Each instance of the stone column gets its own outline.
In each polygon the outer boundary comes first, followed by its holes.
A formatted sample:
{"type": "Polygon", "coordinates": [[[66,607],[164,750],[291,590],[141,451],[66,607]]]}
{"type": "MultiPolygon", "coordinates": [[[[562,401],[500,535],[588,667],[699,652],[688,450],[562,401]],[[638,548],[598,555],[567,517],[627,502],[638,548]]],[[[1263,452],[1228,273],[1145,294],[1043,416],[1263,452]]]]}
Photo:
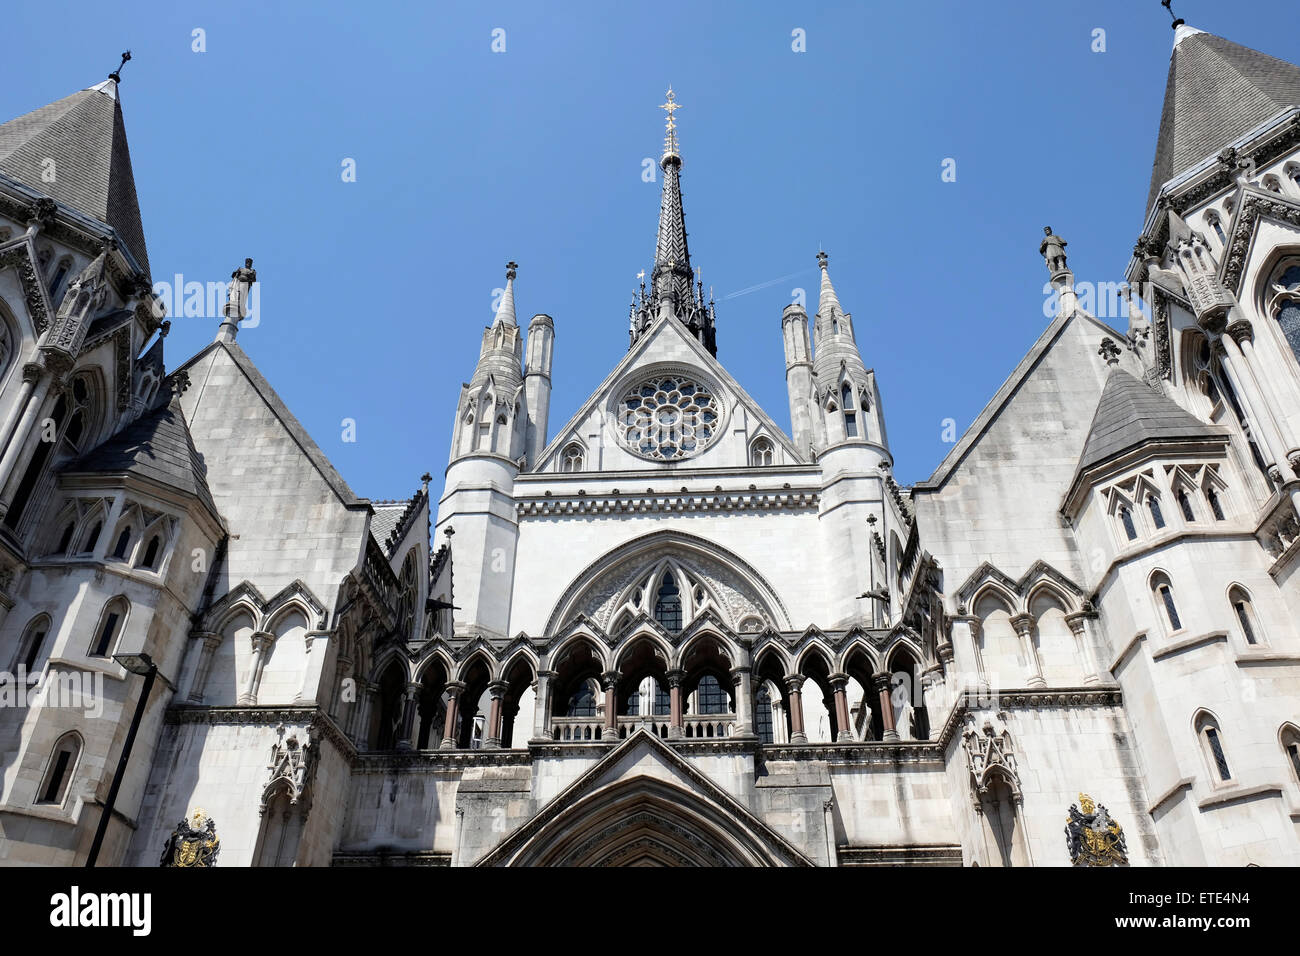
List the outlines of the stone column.
{"type": "Polygon", "coordinates": [[[552,683],[556,673],[548,670],[539,670],[535,687],[535,702],[533,740],[552,740],[552,735],[550,722],[552,683]]]}
{"type": "MultiPolygon", "coordinates": [[[[35,383],[17,426],[0,461],[0,490],[5,489],[23,457],[32,444],[33,427],[51,386],[51,377],[42,376],[35,383]]],[[[0,500],[0,517],[6,515],[12,499],[12,494],[4,493],[0,500]]],[[[24,381],[27,377],[29,366],[24,366],[24,381]]]]}
{"type": "Polygon", "coordinates": [[[274,645],[274,635],[268,632],[258,631],[251,635],[252,656],[249,677],[244,690],[240,695],[238,701],[239,705],[255,705],[267,651],[274,645]]]}
{"type": "Polygon", "coordinates": [[[1087,624],[1088,614],[1084,612],[1077,612],[1066,616],[1065,620],[1074,635],[1077,647],[1085,673],[1085,684],[1091,684],[1100,683],[1100,673],[1087,624]]]}
{"type": "Polygon", "coordinates": [[[878,673],[872,676],[872,684],[877,693],[882,719],[882,741],[899,741],[892,703],[891,675],[887,673],[878,673]]]}
{"type": "Polygon", "coordinates": [[[44,372],[43,366],[30,362],[24,365],[22,371],[22,383],[15,401],[0,428],[0,450],[5,450],[14,433],[15,426],[20,416],[25,410],[37,383],[40,379],[44,372]]]}
{"type": "Polygon", "coordinates": [[[350,679],[352,674],[353,662],[350,658],[338,657],[336,664],[336,673],[337,687],[332,696],[330,714],[338,720],[343,700],[344,689],[347,685],[346,681],[350,679]]]}
{"type": "Polygon", "coordinates": [[[195,630],[190,633],[191,640],[187,653],[186,669],[190,672],[190,681],[187,694],[187,700],[197,703],[202,701],[204,688],[214,655],[222,639],[219,633],[195,630]]]}
{"type": "Polygon", "coordinates": [[[929,739],[934,739],[936,721],[940,721],[940,728],[949,704],[942,667],[936,664],[922,672],[922,694],[929,725],[929,739]]]}
{"type": "MultiPolygon", "coordinates": [[[[1229,325],[1224,333],[1225,351],[1231,352],[1231,345],[1235,345],[1241,354],[1245,370],[1245,376],[1251,379],[1270,418],[1274,418],[1272,413],[1274,409],[1281,411],[1289,406],[1289,397],[1285,399],[1278,394],[1279,387],[1285,390],[1284,380],[1270,373],[1255,350],[1253,340],[1253,328],[1248,320],[1241,319],[1229,325]]],[[[1296,436],[1288,434],[1286,415],[1279,414],[1272,422],[1279,435],[1278,451],[1283,453],[1300,443],[1296,436]]],[[[1283,457],[1276,462],[1280,470],[1288,461],[1283,457]]]]}
{"type": "Polygon", "coordinates": [[[422,684],[415,682],[408,682],[405,688],[405,692],[402,701],[402,711],[400,728],[398,738],[395,745],[397,750],[412,750],[414,745],[415,727],[418,705],[418,698],[422,688],[422,684]]]}
{"type": "Polygon", "coordinates": [[[959,614],[951,618],[951,646],[952,660],[957,670],[958,680],[956,684],[958,688],[969,688],[972,684],[981,686],[987,683],[982,657],[978,646],[981,624],[979,617],[965,614],[963,607],[959,614]]]}
{"type": "Polygon", "coordinates": [[[350,736],[360,749],[365,749],[369,748],[370,719],[373,709],[377,686],[373,683],[360,677],[357,681],[357,705],[350,719],[350,736]]]}
{"type": "Polygon", "coordinates": [[[445,688],[448,698],[444,728],[444,737],[440,744],[440,749],[454,749],[457,745],[457,730],[456,721],[459,699],[466,686],[463,682],[455,681],[449,681],[445,688]]]}
{"type": "Polygon", "coordinates": [[[500,749],[502,737],[502,700],[508,686],[505,682],[495,681],[487,685],[490,697],[490,707],[487,728],[484,743],[484,749],[500,749]]]}
{"type": "Polygon", "coordinates": [[[680,670],[669,670],[666,675],[670,690],[670,716],[669,739],[679,739],[684,736],[682,711],[681,684],[685,676],[684,671],[680,670]]]}
{"type": "Polygon", "coordinates": [[[734,737],[752,738],[756,736],[754,728],[752,682],[752,668],[746,665],[734,668],[729,672],[733,683],[736,702],[736,725],[733,733],[734,737]]]}
{"type": "Polygon", "coordinates": [[[804,679],[801,674],[784,678],[789,699],[791,732],[790,739],[791,744],[800,745],[809,743],[804,728],[804,719],[802,703],[802,686],[804,679]]]}
{"type": "Polygon", "coordinates": [[[294,702],[303,705],[314,705],[322,698],[320,684],[323,676],[324,666],[328,655],[330,632],[321,630],[307,632],[305,636],[306,659],[302,684],[294,702]]]}
{"type": "Polygon", "coordinates": [[[838,727],[837,742],[854,741],[854,736],[849,713],[846,689],[849,678],[847,674],[837,673],[829,675],[829,679],[833,692],[835,716],[838,727]]]}
{"type": "Polygon", "coordinates": [[[617,688],[620,675],[617,671],[610,671],[601,675],[601,681],[605,696],[605,717],[603,735],[603,739],[609,741],[618,741],[617,688]]]}
{"type": "Polygon", "coordinates": [[[1285,460],[1282,440],[1259,393],[1241,350],[1230,335],[1224,334],[1214,343],[1213,352],[1220,357],[1220,364],[1254,432],[1257,446],[1264,457],[1270,476],[1276,475],[1280,478],[1280,466],[1285,460]]]}
{"type": "Polygon", "coordinates": [[[499,746],[503,748],[509,747],[513,748],[517,746],[514,740],[515,720],[519,710],[519,703],[508,704],[503,700],[502,705],[501,726],[499,746]]]}
{"type": "Polygon", "coordinates": [[[1015,629],[1022,643],[1022,649],[1025,656],[1027,673],[1027,686],[1034,687],[1046,686],[1046,682],[1042,672],[1041,665],[1033,639],[1032,633],[1034,622],[1033,616],[1026,613],[1011,618],[1010,622],[1015,629]]]}

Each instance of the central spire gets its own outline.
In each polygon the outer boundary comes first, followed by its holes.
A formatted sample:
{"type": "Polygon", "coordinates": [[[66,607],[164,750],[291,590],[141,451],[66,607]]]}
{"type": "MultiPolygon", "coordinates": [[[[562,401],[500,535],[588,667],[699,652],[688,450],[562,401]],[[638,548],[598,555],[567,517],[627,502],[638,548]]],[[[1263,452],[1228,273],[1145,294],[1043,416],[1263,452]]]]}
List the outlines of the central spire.
{"type": "Polygon", "coordinates": [[[664,150],[660,160],[663,178],[655,263],[651,274],[650,295],[633,314],[632,343],[636,341],[657,317],[665,315],[673,316],[689,328],[691,333],[716,356],[713,315],[693,286],[694,275],[690,261],[680,184],[681,159],[674,112],[682,108],[670,86],[667,92],[667,102],[660,106],[667,114],[664,150]]]}

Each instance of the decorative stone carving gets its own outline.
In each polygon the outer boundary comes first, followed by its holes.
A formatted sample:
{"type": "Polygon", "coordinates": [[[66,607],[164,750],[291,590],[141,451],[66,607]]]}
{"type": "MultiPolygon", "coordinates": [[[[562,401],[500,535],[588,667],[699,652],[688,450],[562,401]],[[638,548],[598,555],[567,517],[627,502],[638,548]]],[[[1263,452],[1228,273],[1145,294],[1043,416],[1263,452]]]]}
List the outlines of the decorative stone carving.
{"type": "Polygon", "coordinates": [[[269,780],[264,788],[259,813],[264,814],[273,795],[283,787],[288,794],[290,805],[297,805],[303,798],[314,776],[318,751],[309,727],[302,732],[304,740],[300,742],[298,731],[291,732],[285,737],[285,729],[282,723],[277,729],[281,739],[272,746],[270,761],[267,768],[270,772],[269,780]]]}
{"type": "Polygon", "coordinates": [[[1044,258],[1049,272],[1054,276],[1068,271],[1068,266],[1065,248],[1068,244],[1064,239],[1054,234],[1050,226],[1044,226],[1044,238],[1040,244],[1040,253],[1044,258]]]}
{"type": "Polygon", "coordinates": [[[1070,806],[1065,829],[1067,848],[1072,865],[1098,867],[1128,865],[1126,841],[1122,828],[1110,816],[1105,806],[1096,804],[1088,795],[1080,793],[1079,804],[1070,806]]]}
{"type": "Polygon", "coordinates": [[[1097,353],[1102,356],[1107,365],[1114,366],[1118,364],[1121,348],[1108,336],[1102,339],[1097,353]]]}
{"type": "Polygon", "coordinates": [[[963,748],[966,753],[974,806],[978,813],[982,810],[981,798],[985,796],[994,778],[1000,778],[1009,786],[1015,799],[1019,802],[1023,800],[1017,768],[1017,760],[1010,732],[1003,726],[1001,733],[996,732],[992,718],[986,718],[981,731],[976,729],[976,715],[969,712],[966,716],[967,729],[963,734],[963,748]]]}

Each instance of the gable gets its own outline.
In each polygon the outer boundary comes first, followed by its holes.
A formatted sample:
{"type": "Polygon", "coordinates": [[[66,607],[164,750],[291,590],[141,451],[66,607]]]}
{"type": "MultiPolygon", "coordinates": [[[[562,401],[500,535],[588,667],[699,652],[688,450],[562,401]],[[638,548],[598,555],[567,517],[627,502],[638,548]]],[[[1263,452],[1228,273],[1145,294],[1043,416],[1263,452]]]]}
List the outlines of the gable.
{"type": "Polygon", "coordinates": [[[658,738],[640,729],[555,797],[530,820],[479,861],[478,866],[613,865],[638,862],[638,851],[655,861],[686,865],[723,866],[812,866],[807,857],[658,738]]]}
{"type": "Polygon", "coordinates": [[[561,471],[560,460],[565,450],[575,441],[583,447],[585,471],[737,468],[749,465],[749,444],[760,436],[767,437],[778,450],[776,457],[777,464],[807,463],[784,432],[708,351],[674,318],[659,318],[563,427],[558,430],[535,464],[530,463],[530,473],[561,471]],[[666,461],[630,451],[620,439],[620,414],[632,389],[648,380],[666,378],[678,383],[685,381],[705,389],[719,417],[707,441],[700,439],[703,449],[687,457],[666,461]]]}
{"type": "MultiPolygon", "coordinates": [[[[1061,523],[1057,507],[1072,479],[1109,370],[1097,349],[1104,336],[1123,342],[1124,336],[1082,311],[1056,317],[930,479],[913,487],[913,499],[922,539],[944,567],[947,579],[960,582],[988,559],[1011,574],[1019,574],[1035,560],[1043,559],[1072,577],[1080,577],[1075,545],[1061,523]]],[[[1126,351],[1124,361],[1137,363],[1126,351]]]]}

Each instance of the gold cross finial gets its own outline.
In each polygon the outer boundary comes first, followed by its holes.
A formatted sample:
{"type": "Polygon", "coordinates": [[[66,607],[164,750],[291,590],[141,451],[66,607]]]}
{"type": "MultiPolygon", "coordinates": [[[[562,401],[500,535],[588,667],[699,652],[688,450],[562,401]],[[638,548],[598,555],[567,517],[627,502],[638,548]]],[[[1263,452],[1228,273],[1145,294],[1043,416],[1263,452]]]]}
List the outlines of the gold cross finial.
{"type": "Polygon", "coordinates": [[[683,107],[675,101],[675,95],[670,85],[666,95],[668,101],[659,107],[667,112],[665,147],[664,156],[677,155],[678,147],[676,136],[676,127],[673,112],[683,107]]]}

